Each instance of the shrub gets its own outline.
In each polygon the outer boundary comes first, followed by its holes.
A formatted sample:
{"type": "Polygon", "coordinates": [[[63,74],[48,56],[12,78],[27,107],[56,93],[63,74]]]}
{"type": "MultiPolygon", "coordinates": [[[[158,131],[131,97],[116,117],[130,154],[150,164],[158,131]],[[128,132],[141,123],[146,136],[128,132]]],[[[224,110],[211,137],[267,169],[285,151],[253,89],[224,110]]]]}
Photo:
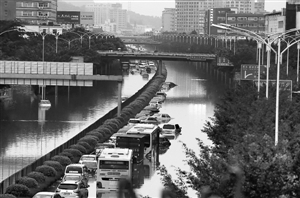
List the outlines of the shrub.
{"type": "Polygon", "coordinates": [[[120,128],[118,124],[112,122],[105,125],[108,126],[112,128],[112,132],[117,132],[119,129],[120,128]]]}
{"type": "Polygon", "coordinates": [[[72,162],[68,157],[59,155],[55,155],[57,156],[54,156],[50,159],[54,161],[58,161],[61,165],[65,167],[66,166],[72,163],[72,162]]]}
{"type": "Polygon", "coordinates": [[[91,146],[86,142],[81,141],[83,142],[78,142],[77,145],[83,146],[86,150],[87,152],[85,153],[88,153],[93,150],[93,147],[91,146]]]}
{"type": "Polygon", "coordinates": [[[67,152],[71,154],[73,155],[71,156],[77,157],[81,157],[83,155],[79,150],[75,149],[68,148],[70,149],[64,149],[63,152],[67,152]]]}
{"type": "Polygon", "coordinates": [[[39,183],[43,183],[47,180],[46,179],[43,173],[34,171],[31,172],[26,176],[34,179],[39,183]]]}
{"type": "Polygon", "coordinates": [[[119,122],[120,126],[123,127],[126,123],[124,119],[125,118],[119,117],[114,118],[119,122]]]}
{"type": "Polygon", "coordinates": [[[74,159],[74,157],[71,153],[65,152],[64,151],[62,152],[58,155],[68,157],[71,161],[71,163],[75,161],[73,161],[74,159]]]}
{"type": "Polygon", "coordinates": [[[96,129],[94,130],[93,130],[87,133],[86,135],[96,136],[100,141],[103,137],[103,135],[96,129]]]}
{"type": "Polygon", "coordinates": [[[17,197],[25,197],[30,196],[30,191],[28,187],[22,184],[13,184],[9,186],[6,189],[5,194],[11,194],[17,197]]]}
{"type": "Polygon", "coordinates": [[[28,187],[29,188],[36,188],[38,187],[38,183],[35,179],[28,177],[24,176],[26,177],[23,177],[19,178],[16,182],[16,184],[22,184],[28,187]]]}
{"type": "Polygon", "coordinates": [[[88,153],[85,147],[81,145],[77,144],[72,145],[70,147],[71,149],[75,149],[79,150],[82,154],[87,154],[88,153]]]}
{"type": "Polygon", "coordinates": [[[17,197],[11,194],[0,194],[0,198],[17,198],[17,197]]]}
{"type": "Polygon", "coordinates": [[[50,177],[56,177],[57,173],[57,172],[53,167],[46,165],[41,165],[43,166],[38,166],[35,171],[38,172],[40,172],[44,174],[45,176],[50,177]]]}
{"type": "Polygon", "coordinates": [[[97,143],[98,141],[95,136],[84,136],[84,137],[79,139],[78,142],[85,142],[89,144],[93,149],[94,147],[97,143]]]}
{"type": "Polygon", "coordinates": [[[42,164],[45,165],[47,165],[54,168],[57,172],[61,172],[64,171],[64,167],[57,161],[52,160],[54,161],[48,160],[50,161],[46,161],[42,164]]]}

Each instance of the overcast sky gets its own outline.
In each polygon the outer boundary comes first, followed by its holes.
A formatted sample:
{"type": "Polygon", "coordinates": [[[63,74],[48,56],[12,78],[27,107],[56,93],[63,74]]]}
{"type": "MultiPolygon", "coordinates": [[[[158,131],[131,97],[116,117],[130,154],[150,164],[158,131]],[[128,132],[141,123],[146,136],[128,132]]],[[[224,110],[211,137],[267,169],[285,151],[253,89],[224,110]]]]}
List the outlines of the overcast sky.
{"type": "MultiPolygon", "coordinates": [[[[128,9],[129,2],[131,2],[131,11],[133,11],[140,14],[154,16],[161,16],[162,12],[165,8],[174,8],[175,6],[175,0],[115,0],[117,1],[111,0],[93,0],[96,2],[103,2],[107,3],[116,2],[122,3],[124,9],[128,9]]],[[[278,10],[278,11],[283,7],[285,7],[285,4],[286,0],[265,0],[266,2],[266,9],[267,11],[278,10]]]]}

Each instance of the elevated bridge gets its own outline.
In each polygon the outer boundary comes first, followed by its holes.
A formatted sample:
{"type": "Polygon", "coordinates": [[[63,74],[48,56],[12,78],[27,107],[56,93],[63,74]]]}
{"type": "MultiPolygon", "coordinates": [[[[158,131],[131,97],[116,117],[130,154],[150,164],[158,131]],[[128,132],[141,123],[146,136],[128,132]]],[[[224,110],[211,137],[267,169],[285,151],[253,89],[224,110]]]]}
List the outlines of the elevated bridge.
{"type": "Polygon", "coordinates": [[[152,52],[154,53],[148,52],[108,52],[98,51],[98,52],[103,58],[118,59],[122,58],[135,59],[159,60],[172,61],[181,61],[202,62],[211,62],[215,60],[217,55],[213,54],[209,54],[193,53],[177,53],[157,52],[152,52]]]}

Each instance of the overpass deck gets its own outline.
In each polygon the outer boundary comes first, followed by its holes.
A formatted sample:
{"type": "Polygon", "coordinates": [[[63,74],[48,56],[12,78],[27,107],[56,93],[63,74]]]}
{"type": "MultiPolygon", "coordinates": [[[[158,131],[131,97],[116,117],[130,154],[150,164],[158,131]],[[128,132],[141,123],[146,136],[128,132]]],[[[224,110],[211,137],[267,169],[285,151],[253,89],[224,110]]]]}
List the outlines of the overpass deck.
{"type": "Polygon", "coordinates": [[[203,62],[208,62],[212,61],[216,59],[216,55],[215,54],[211,54],[191,53],[177,53],[157,52],[108,52],[98,51],[99,54],[103,57],[114,59],[122,58],[137,59],[157,60],[182,61],[203,62]]]}

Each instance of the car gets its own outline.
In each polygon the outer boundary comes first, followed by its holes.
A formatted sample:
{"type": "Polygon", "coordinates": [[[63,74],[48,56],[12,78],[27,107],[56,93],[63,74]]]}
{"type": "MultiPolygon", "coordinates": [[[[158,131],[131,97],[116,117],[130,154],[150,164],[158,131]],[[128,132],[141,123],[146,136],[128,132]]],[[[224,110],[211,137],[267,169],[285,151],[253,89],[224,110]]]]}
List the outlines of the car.
{"type": "Polygon", "coordinates": [[[35,194],[32,198],[54,198],[54,195],[57,193],[53,192],[39,192],[35,194]]]}
{"type": "Polygon", "coordinates": [[[78,181],[78,182],[80,181],[86,185],[88,185],[88,180],[84,177],[82,175],[76,174],[66,174],[68,175],[64,175],[63,179],[62,177],[62,182],[69,181],[78,181]]]}
{"type": "Polygon", "coordinates": [[[156,96],[163,96],[165,99],[167,95],[165,92],[158,92],[157,91],[156,96]]]}
{"type": "Polygon", "coordinates": [[[59,194],[60,196],[65,198],[69,197],[80,198],[88,198],[88,189],[89,185],[85,185],[83,182],[79,181],[63,181],[65,182],[61,182],[56,189],[55,193],[59,194]]]}
{"type": "Polygon", "coordinates": [[[94,176],[97,169],[97,160],[96,155],[82,155],[79,161],[80,165],[81,164],[87,165],[86,166],[88,170],[87,170],[89,174],[90,175],[94,176]]]}
{"type": "Polygon", "coordinates": [[[152,98],[150,102],[164,102],[165,100],[166,99],[162,96],[156,96],[152,98]]]}
{"type": "Polygon", "coordinates": [[[150,101],[149,106],[157,107],[155,108],[160,109],[162,107],[162,103],[160,102],[156,101],[155,102],[151,102],[150,101]]]}
{"type": "Polygon", "coordinates": [[[155,66],[154,62],[150,61],[148,62],[149,66],[155,66]]]}
{"type": "Polygon", "coordinates": [[[177,134],[181,132],[181,130],[182,126],[181,128],[178,124],[166,123],[165,124],[161,124],[160,127],[162,130],[161,134],[163,135],[168,134],[177,134]]]}
{"type": "Polygon", "coordinates": [[[145,119],[140,121],[143,123],[146,124],[159,124],[160,122],[156,119],[158,118],[151,116],[149,116],[145,119]]]}
{"type": "Polygon", "coordinates": [[[170,121],[172,119],[168,114],[164,113],[157,113],[152,116],[155,117],[156,117],[158,121],[163,122],[165,123],[170,121]]]}
{"type": "Polygon", "coordinates": [[[86,178],[88,179],[89,178],[88,169],[86,165],[78,163],[79,164],[71,164],[67,166],[66,165],[65,171],[65,175],[70,174],[77,174],[81,175],[86,178]]]}
{"type": "Polygon", "coordinates": [[[172,144],[171,143],[167,138],[160,134],[159,137],[159,148],[163,148],[168,147],[172,144]]]}

